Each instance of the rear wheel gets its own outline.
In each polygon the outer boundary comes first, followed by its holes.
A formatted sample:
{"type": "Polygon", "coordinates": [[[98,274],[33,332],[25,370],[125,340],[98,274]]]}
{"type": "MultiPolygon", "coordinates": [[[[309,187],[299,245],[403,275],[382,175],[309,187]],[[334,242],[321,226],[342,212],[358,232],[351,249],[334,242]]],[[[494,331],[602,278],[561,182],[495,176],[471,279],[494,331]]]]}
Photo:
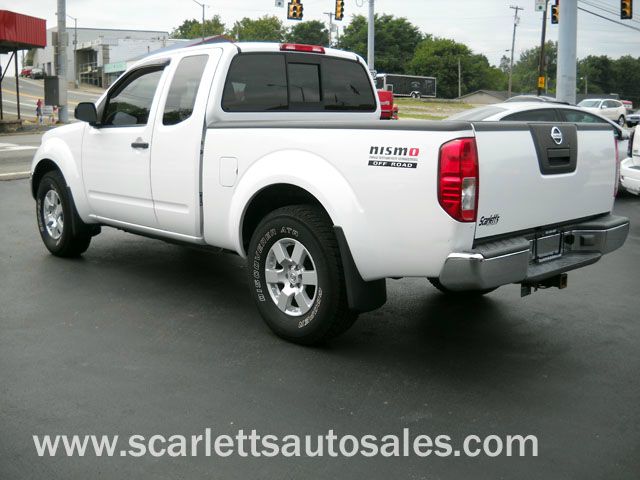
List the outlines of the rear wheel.
{"type": "Polygon", "coordinates": [[[618,120],[618,124],[622,127],[624,127],[626,123],[625,117],[621,115],[618,120]]]}
{"type": "Polygon", "coordinates": [[[498,287],[487,289],[474,290],[458,291],[451,290],[446,287],[440,282],[438,278],[428,278],[429,282],[437,289],[441,292],[447,295],[454,297],[475,297],[484,295],[495,291],[498,287]]]}
{"type": "Polygon", "coordinates": [[[39,183],[36,198],[36,210],[38,226],[42,240],[48,250],[54,255],[62,257],[73,257],[78,256],[85,252],[89,246],[92,237],[90,228],[79,218],[66,187],[66,183],[60,172],[52,171],[45,174],[39,183]]]}
{"type": "Polygon", "coordinates": [[[268,326],[280,337],[299,344],[317,344],[345,332],[357,320],[357,314],[348,309],[344,274],[339,250],[329,217],[319,208],[311,205],[286,206],[268,214],[258,226],[251,239],[248,254],[248,269],[250,288],[258,309],[268,326]]]}

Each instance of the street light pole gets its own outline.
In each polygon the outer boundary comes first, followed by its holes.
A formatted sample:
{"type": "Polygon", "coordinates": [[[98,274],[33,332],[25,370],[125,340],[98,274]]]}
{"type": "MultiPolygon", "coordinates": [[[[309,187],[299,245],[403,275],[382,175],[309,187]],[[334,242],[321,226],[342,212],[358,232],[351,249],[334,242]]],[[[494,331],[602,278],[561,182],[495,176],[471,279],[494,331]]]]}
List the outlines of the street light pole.
{"type": "Polygon", "coordinates": [[[331,43],[332,38],[333,28],[333,21],[334,13],[332,12],[322,12],[329,17],[329,45],[327,46],[332,46],[332,41],[331,43]]]}
{"type": "Polygon", "coordinates": [[[59,88],[59,105],[58,116],[60,122],[67,123],[69,118],[68,114],[67,95],[67,69],[66,14],[66,0],[57,0],[57,18],[58,52],[56,65],[59,88]]]}
{"type": "Polygon", "coordinates": [[[375,40],[375,24],[374,26],[375,18],[375,0],[369,0],[368,25],[368,50],[367,61],[369,69],[372,75],[374,74],[375,70],[374,60],[375,40]]]}
{"type": "Polygon", "coordinates": [[[191,0],[195,3],[199,5],[202,9],[202,43],[206,42],[205,41],[205,10],[206,4],[198,2],[197,0],[191,0]]]}
{"type": "Polygon", "coordinates": [[[74,68],[74,78],[75,88],[78,89],[79,87],[78,71],[77,62],[77,18],[67,14],[68,17],[74,21],[74,50],[73,48],[74,56],[74,62],[73,60],[74,68]]]}
{"type": "Polygon", "coordinates": [[[508,91],[508,98],[511,98],[512,94],[512,82],[514,58],[516,31],[519,20],[518,14],[519,10],[525,10],[521,7],[513,5],[509,7],[515,11],[514,16],[514,21],[512,42],[511,53],[509,74],[508,91]]]}

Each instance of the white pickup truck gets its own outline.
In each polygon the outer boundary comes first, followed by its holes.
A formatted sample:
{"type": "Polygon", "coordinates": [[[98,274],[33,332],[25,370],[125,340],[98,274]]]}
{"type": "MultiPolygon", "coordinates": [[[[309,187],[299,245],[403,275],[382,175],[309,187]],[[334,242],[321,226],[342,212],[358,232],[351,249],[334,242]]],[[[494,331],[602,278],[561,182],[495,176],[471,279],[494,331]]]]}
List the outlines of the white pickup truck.
{"type": "Polygon", "coordinates": [[[74,113],[80,121],[46,133],[33,161],[31,183],[42,241],[54,256],[82,255],[103,225],[159,239],[230,251],[246,258],[251,293],[264,320],[279,336],[302,344],[316,343],[348,330],[359,313],[372,310],[386,303],[386,278],[425,277],[447,295],[484,294],[504,284],[521,284],[524,295],[537,288],[566,287],[566,272],[592,263],[624,244],[629,228],[628,219],[611,215],[617,181],[616,151],[610,126],[595,124],[500,122],[382,122],[374,84],[362,59],[355,54],[304,45],[214,43],[156,54],[141,60],[121,76],[96,103],[81,103],[74,113]]]}

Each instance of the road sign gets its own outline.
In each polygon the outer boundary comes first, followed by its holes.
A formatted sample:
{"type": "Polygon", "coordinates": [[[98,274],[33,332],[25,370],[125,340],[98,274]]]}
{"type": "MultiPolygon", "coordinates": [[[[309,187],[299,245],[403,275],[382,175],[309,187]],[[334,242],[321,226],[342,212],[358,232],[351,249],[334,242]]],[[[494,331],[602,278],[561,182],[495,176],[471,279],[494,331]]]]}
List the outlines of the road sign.
{"type": "Polygon", "coordinates": [[[545,76],[539,76],[538,79],[538,87],[539,89],[543,89],[545,88],[546,80],[545,76]]]}

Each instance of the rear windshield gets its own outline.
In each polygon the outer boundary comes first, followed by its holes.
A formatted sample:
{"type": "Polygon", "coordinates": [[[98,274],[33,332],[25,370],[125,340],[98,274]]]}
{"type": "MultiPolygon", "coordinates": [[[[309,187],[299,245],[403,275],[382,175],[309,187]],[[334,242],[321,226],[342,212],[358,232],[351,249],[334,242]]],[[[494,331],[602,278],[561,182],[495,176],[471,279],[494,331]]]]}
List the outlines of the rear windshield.
{"type": "Polygon", "coordinates": [[[358,62],[345,59],[312,55],[281,53],[248,53],[237,55],[232,62],[225,84],[222,100],[223,111],[232,112],[305,111],[331,111],[360,112],[376,110],[376,101],[367,70],[358,62]]]}
{"type": "Polygon", "coordinates": [[[492,116],[506,111],[506,109],[494,106],[489,106],[485,107],[480,107],[470,110],[456,114],[448,118],[448,120],[480,121],[482,121],[492,116]]]}
{"type": "Polygon", "coordinates": [[[578,106],[583,107],[591,108],[595,108],[599,107],[600,103],[600,100],[584,100],[578,104],[578,106]]]}

